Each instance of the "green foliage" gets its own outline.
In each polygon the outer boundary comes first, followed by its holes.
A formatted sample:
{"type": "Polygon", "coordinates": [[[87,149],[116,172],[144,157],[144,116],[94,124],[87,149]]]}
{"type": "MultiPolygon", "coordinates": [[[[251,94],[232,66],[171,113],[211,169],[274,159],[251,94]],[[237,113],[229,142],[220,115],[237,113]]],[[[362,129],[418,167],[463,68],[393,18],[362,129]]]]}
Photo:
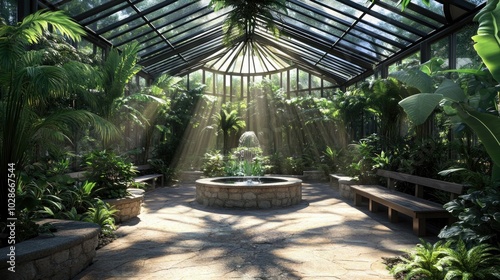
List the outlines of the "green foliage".
{"type": "Polygon", "coordinates": [[[500,267],[500,255],[498,255],[499,250],[489,244],[482,244],[469,247],[460,239],[456,242],[448,241],[444,243],[441,240],[433,244],[421,239],[421,241],[409,254],[408,258],[402,258],[402,262],[389,269],[390,273],[394,275],[402,274],[405,279],[434,279],[438,280],[469,279],[500,279],[500,273],[498,272],[500,267]]]}
{"type": "Polygon", "coordinates": [[[219,151],[213,151],[205,154],[204,161],[202,169],[205,176],[210,177],[237,176],[263,176],[269,168],[268,161],[270,160],[266,157],[263,157],[260,148],[239,148],[234,150],[233,154],[227,157],[223,156],[219,151]],[[252,155],[250,158],[247,157],[248,153],[252,155]]]}
{"type": "Polygon", "coordinates": [[[274,23],[275,19],[275,11],[279,11],[287,13],[286,4],[286,0],[254,0],[250,1],[232,0],[211,0],[210,5],[217,11],[231,6],[231,10],[224,22],[225,33],[224,42],[229,45],[234,37],[240,37],[244,35],[250,35],[254,33],[258,23],[258,19],[264,20],[266,29],[270,31],[274,36],[278,37],[280,33],[278,26],[274,23]]]}
{"type": "Polygon", "coordinates": [[[221,177],[225,175],[225,163],[224,156],[219,152],[221,151],[213,151],[205,154],[204,159],[204,161],[202,167],[203,174],[208,177],[221,177]]]}
{"type": "Polygon", "coordinates": [[[93,207],[89,208],[87,212],[86,212],[84,216],[83,221],[95,223],[101,227],[101,233],[105,235],[112,235],[114,230],[116,230],[115,221],[113,215],[117,210],[110,206],[106,203],[101,200],[97,200],[93,207]]]}
{"type": "Polygon", "coordinates": [[[245,121],[241,119],[237,110],[233,110],[229,111],[223,108],[221,109],[219,114],[215,116],[215,118],[218,124],[219,129],[223,132],[223,149],[224,155],[228,154],[230,149],[229,144],[229,135],[232,131],[237,132],[241,129],[245,127],[246,125],[245,121]]]}
{"type": "Polygon", "coordinates": [[[497,82],[500,82],[500,62],[497,60],[500,53],[500,30],[499,26],[500,12],[500,1],[496,0],[488,0],[486,6],[475,16],[474,20],[479,22],[479,27],[476,35],[471,38],[475,41],[474,47],[478,54],[490,71],[497,82]]]}
{"type": "Polygon", "coordinates": [[[133,164],[124,160],[124,159],[112,152],[104,150],[105,151],[95,151],[85,156],[85,163],[86,177],[88,181],[96,183],[96,187],[99,189],[96,193],[97,196],[101,198],[121,198],[128,195],[127,189],[135,176],[136,172],[133,168],[133,164]]]}
{"type": "MultiPolygon", "coordinates": [[[[426,92],[413,95],[402,100],[400,104],[404,109],[410,119],[417,125],[423,123],[434,110],[437,105],[442,105],[444,112],[453,119],[457,119],[466,124],[476,133],[494,163],[493,172],[492,176],[498,180],[500,176],[500,119],[497,112],[494,114],[484,112],[488,109],[482,106],[494,106],[495,101],[495,97],[484,91],[478,94],[472,94],[466,95],[459,84],[445,78],[438,88],[433,92],[426,92]],[[477,98],[484,93],[487,98],[487,103],[483,102],[479,102],[477,98]]],[[[410,86],[417,87],[416,81],[407,79],[406,81],[410,86]]],[[[394,77],[398,78],[402,77],[401,73],[391,73],[394,77]]]]}
{"type": "MultiPolygon", "coordinates": [[[[67,109],[67,101],[64,107],[46,109],[56,100],[61,100],[69,97],[71,75],[63,65],[47,61],[47,57],[43,48],[37,49],[36,44],[42,42],[48,31],[53,31],[74,40],[79,40],[84,31],[80,26],[62,12],[55,12],[39,11],[27,17],[20,23],[15,26],[7,26],[0,22],[0,90],[0,165],[5,166],[10,163],[15,165],[18,172],[22,171],[25,165],[36,158],[37,152],[61,149],[61,144],[68,140],[72,127],[84,128],[92,125],[96,132],[100,132],[103,137],[111,137],[116,131],[113,126],[96,115],[84,110],[67,109]]],[[[0,198],[1,220],[7,217],[5,212],[7,208],[4,204],[7,200],[3,195],[7,192],[0,192],[0,198]]],[[[0,169],[0,177],[7,178],[7,169],[0,169]]],[[[5,190],[7,181],[1,183],[0,188],[5,190]]]]}
{"type": "Polygon", "coordinates": [[[450,239],[452,238],[456,239],[459,238],[463,240],[468,244],[474,244],[488,242],[491,244],[497,244],[500,240],[500,191],[497,184],[485,188],[481,190],[471,189],[467,194],[463,195],[456,199],[445,204],[444,207],[459,220],[450,226],[446,226],[440,233],[438,237],[450,239]]]}
{"type": "Polygon", "coordinates": [[[443,256],[443,249],[450,248],[451,242],[444,243],[441,241],[432,244],[421,239],[419,244],[409,254],[409,258],[402,258],[403,262],[393,267],[390,271],[391,274],[396,275],[402,272],[405,276],[404,279],[408,280],[415,276],[419,276],[423,279],[434,280],[443,280],[446,274],[443,268],[443,263],[440,261],[443,256]]]}
{"type": "Polygon", "coordinates": [[[151,159],[147,161],[153,168],[155,172],[155,173],[159,173],[163,175],[164,181],[167,182],[171,181],[175,176],[175,169],[170,167],[161,159],[151,159]]]}
{"type": "Polygon", "coordinates": [[[498,248],[496,248],[489,244],[480,244],[469,249],[467,248],[465,243],[461,240],[458,240],[453,248],[442,248],[443,257],[439,261],[446,264],[445,270],[446,272],[444,279],[500,279],[500,257],[498,248]]]}

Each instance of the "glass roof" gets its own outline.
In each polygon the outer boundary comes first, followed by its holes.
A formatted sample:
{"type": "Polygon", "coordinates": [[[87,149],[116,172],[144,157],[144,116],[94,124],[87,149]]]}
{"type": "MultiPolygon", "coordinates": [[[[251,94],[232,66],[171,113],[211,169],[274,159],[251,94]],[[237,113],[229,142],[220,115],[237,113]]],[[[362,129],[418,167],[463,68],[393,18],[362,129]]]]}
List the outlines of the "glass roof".
{"type": "MultiPolygon", "coordinates": [[[[423,39],[453,24],[446,14],[446,9],[451,5],[463,12],[463,17],[475,12],[483,0],[447,0],[445,6],[439,1],[431,1],[431,6],[426,6],[419,0],[413,0],[403,13],[396,0],[367,1],[363,0],[287,0],[287,12],[274,11],[274,21],[282,33],[278,39],[263,28],[257,28],[253,34],[234,39],[232,45],[223,44],[223,23],[231,9],[225,9],[214,12],[208,0],[86,0],[39,0],[40,7],[64,10],[96,36],[118,48],[133,41],[140,42],[139,62],[147,73],[156,76],[166,73],[170,75],[182,75],[201,68],[206,68],[228,74],[260,74],[278,71],[296,65],[339,86],[375,68],[378,64],[416,44],[423,39]]],[[[261,16],[258,20],[263,23],[266,19],[261,16]]]]}

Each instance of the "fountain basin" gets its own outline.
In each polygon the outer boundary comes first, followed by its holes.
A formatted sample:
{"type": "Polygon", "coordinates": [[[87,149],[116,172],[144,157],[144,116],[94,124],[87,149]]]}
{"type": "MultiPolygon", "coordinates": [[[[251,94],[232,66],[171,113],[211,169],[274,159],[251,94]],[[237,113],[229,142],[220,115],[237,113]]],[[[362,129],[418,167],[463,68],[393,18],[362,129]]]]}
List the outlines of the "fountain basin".
{"type": "Polygon", "coordinates": [[[280,208],[295,205],[301,202],[302,198],[302,181],[296,178],[264,176],[266,177],[226,177],[208,178],[196,180],[196,200],[198,203],[208,207],[229,208],[254,209],[259,209],[280,208]],[[246,181],[252,179],[252,184],[246,181]]]}

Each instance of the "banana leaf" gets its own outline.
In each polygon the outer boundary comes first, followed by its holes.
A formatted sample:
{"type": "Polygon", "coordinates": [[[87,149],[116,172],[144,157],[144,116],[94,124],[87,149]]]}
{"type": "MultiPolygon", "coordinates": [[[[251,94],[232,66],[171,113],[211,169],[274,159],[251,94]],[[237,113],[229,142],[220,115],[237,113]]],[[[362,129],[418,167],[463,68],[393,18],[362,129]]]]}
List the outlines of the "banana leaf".
{"type": "Polygon", "coordinates": [[[418,94],[412,95],[400,101],[399,104],[404,110],[408,116],[408,117],[415,125],[419,125],[425,122],[426,120],[443,98],[443,94],[427,93],[422,93],[418,94]]]}
{"type": "Polygon", "coordinates": [[[500,117],[490,114],[478,112],[462,106],[458,107],[458,113],[464,123],[471,127],[475,132],[489,155],[495,164],[493,178],[496,179],[500,179],[499,166],[500,168],[500,117]]]}
{"type": "Polygon", "coordinates": [[[488,0],[487,4],[473,19],[479,23],[479,27],[476,35],[472,37],[473,41],[475,42],[474,47],[476,51],[497,82],[500,82],[500,29],[500,4],[499,0],[488,0]]]}
{"type": "Polygon", "coordinates": [[[422,93],[430,93],[436,91],[433,87],[433,82],[430,76],[418,69],[407,69],[403,71],[396,71],[389,74],[389,77],[392,77],[410,86],[418,89],[422,93]]]}

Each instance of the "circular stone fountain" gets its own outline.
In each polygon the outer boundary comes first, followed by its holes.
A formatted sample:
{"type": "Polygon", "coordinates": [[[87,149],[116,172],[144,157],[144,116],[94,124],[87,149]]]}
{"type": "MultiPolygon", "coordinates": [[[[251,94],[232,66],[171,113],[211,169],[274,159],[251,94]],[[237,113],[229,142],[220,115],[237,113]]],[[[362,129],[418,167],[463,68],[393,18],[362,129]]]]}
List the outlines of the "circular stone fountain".
{"type": "Polygon", "coordinates": [[[210,207],[238,208],[249,209],[263,209],[285,207],[298,204],[302,199],[302,181],[296,178],[264,176],[251,176],[255,170],[258,170],[259,164],[255,158],[261,153],[260,144],[256,135],[253,131],[247,131],[240,136],[238,149],[234,152],[239,161],[238,164],[239,168],[237,174],[242,176],[210,178],[196,180],[196,201],[200,204],[210,207]]]}
{"type": "Polygon", "coordinates": [[[196,180],[196,201],[200,204],[210,207],[237,208],[248,209],[262,209],[286,207],[298,204],[302,199],[302,181],[296,178],[264,176],[266,177],[226,177],[208,178],[196,180]]]}

